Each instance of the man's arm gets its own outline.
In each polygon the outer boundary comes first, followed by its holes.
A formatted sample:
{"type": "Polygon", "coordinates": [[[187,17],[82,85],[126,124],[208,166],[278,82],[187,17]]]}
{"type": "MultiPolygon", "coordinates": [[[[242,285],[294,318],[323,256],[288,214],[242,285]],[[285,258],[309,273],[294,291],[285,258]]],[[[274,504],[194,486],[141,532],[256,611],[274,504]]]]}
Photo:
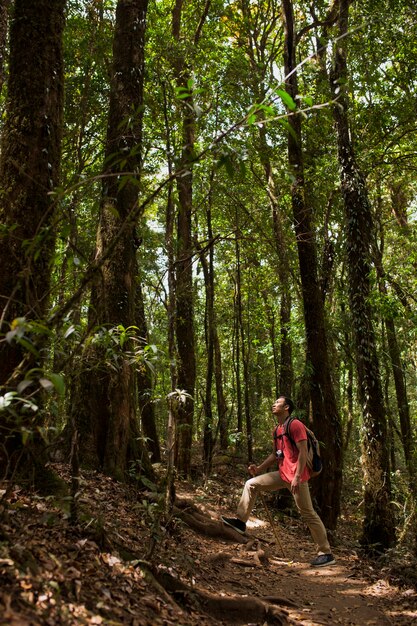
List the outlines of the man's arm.
{"type": "Polygon", "coordinates": [[[298,491],[299,483],[300,485],[301,476],[304,470],[306,464],[307,458],[307,440],[302,440],[295,443],[299,452],[296,471],[293,480],[291,484],[291,492],[294,493],[298,491]]]}
{"type": "Polygon", "coordinates": [[[274,451],[258,466],[255,464],[251,464],[248,468],[249,473],[253,476],[263,473],[270,467],[276,464],[276,455],[274,451]]]}

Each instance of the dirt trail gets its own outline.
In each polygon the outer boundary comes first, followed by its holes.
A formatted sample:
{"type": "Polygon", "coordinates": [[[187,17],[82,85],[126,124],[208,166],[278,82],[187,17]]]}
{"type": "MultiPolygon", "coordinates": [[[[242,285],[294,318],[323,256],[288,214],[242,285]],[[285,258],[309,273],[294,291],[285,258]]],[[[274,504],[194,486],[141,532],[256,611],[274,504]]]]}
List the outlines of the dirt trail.
{"type": "MultiPolygon", "coordinates": [[[[338,624],[353,626],[376,625],[417,625],[417,594],[415,589],[401,590],[391,583],[369,563],[365,563],[357,554],[355,542],[347,547],[345,537],[334,550],[336,565],[320,568],[311,568],[309,562],[316,554],[308,531],[299,519],[289,518],[276,523],[285,556],[281,552],[280,547],[275,545],[275,538],[263,506],[260,502],[247,526],[247,535],[258,538],[251,550],[264,550],[268,560],[251,566],[243,564],[248,554],[246,546],[232,542],[196,536],[186,530],[188,553],[194,557],[196,566],[192,568],[196,586],[218,593],[263,597],[275,595],[290,600],[295,606],[285,607],[292,619],[303,626],[338,624]],[[227,558],[221,559],[223,553],[227,558]]],[[[219,518],[220,514],[233,514],[233,510],[213,507],[210,513],[213,518],[219,518]]]]}

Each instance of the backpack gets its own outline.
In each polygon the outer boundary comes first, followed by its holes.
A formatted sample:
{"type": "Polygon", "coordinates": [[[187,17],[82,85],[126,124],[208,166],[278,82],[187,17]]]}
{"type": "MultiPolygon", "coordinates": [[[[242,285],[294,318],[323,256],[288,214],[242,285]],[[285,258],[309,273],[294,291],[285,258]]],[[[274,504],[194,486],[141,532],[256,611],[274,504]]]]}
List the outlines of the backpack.
{"type": "MultiPolygon", "coordinates": [[[[305,426],[307,435],[307,460],[306,464],[310,471],[310,479],[320,474],[323,468],[323,463],[320,454],[320,447],[317,439],[312,430],[305,426]]],[[[289,417],[284,423],[284,430],[283,435],[287,436],[288,439],[293,447],[297,447],[295,442],[290,435],[290,426],[293,420],[299,418],[293,417],[289,417]]],[[[277,443],[278,437],[277,433],[278,425],[274,432],[274,439],[276,451],[278,451],[278,447],[277,443]]]]}

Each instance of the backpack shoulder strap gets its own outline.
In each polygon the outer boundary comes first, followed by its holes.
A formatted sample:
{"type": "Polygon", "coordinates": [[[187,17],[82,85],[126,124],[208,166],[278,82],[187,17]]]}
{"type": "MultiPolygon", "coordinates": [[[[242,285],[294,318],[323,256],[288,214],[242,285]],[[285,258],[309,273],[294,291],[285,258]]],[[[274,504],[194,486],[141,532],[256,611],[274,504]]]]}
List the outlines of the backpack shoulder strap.
{"type": "Polygon", "coordinates": [[[294,416],[291,416],[287,418],[287,419],[284,423],[284,433],[282,434],[286,435],[293,447],[297,447],[296,446],[295,442],[291,436],[290,431],[290,426],[292,422],[296,419],[298,419],[294,416]]]}

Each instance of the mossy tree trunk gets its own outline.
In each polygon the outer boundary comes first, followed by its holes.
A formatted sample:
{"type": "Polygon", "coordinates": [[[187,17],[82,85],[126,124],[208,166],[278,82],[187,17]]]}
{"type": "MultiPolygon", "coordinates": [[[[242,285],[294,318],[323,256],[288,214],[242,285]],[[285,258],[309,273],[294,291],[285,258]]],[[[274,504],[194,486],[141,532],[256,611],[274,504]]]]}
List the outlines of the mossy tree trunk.
{"type": "Polygon", "coordinates": [[[5,80],[5,69],[7,53],[7,40],[9,20],[9,9],[11,4],[11,0],[3,0],[0,3],[0,94],[5,80]]]}
{"type": "Polygon", "coordinates": [[[371,237],[373,230],[372,214],[365,181],[356,160],[349,127],[348,109],[349,103],[346,88],[348,73],[346,52],[349,9],[349,0],[339,0],[339,14],[338,18],[339,36],[335,47],[333,68],[331,74],[331,89],[336,103],[333,110],[338,139],[338,152],[341,176],[341,187],[344,201],[346,224],[347,256],[349,279],[349,297],[354,331],[359,388],[363,414],[363,445],[364,501],[365,510],[362,543],[370,549],[391,547],[395,538],[394,518],[391,505],[390,473],[386,415],[383,399],[373,320],[373,311],[370,303],[371,237]]]}
{"type": "MultiPolygon", "coordinates": [[[[138,192],[141,170],[145,30],[146,24],[147,0],[118,0],[114,38],[109,110],[102,195],[97,233],[96,258],[100,258],[117,239],[116,245],[101,267],[101,271],[93,286],[89,316],[90,325],[114,329],[120,326],[122,331],[137,324],[137,250],[138,242],[136,234],[138,192]]],[[[81,376],[77,387],[75,404],[79,408],[74,417],[78,429],[93,438],[88,451],[88,437],[81,439],[81,461],[93,447],[93,457],[104,472],[124,481],[130,471],[152,474],[148,455],[141,439],[138,416],[136,368],[128,353],[134,351],[135,343],[128,339],[125,343],[115,340],[111,354],[93,344],[84,352],[84,360],[87,365],[81,376]]],[[[122,338],[117,332],[112,336],[122,338]]]]}
{"type": "MultiPolygon", "coordinates": [[[[294,114],[287,119],[293,130],[288,135],[288,151],[289,163],[294,182],[291,189],[294,224],[300,269],[307,345],[307,361],[309,380],[309,387],[313,418],[314,429],[319,440],[323,442],[324,467],[322,477],[315,485],[314,491],[320,507],[320,514],[325,525],[331,529],[335,528],[340,510],[340,501],[342,482],[342,459],[343,453],[341,425],[332,381],[326,334],[327,333],[323,300],[318,277],[318,268],[312,209],[306,196],[306,188],[304,176],[304,164],[302,147],[301,116],[294,114]]],[[[287,92],[296,103],[298,94],[296,52],[296,35],[294,23],[293,6],[291,0],[283,0],[283,8],[285,35],[284,50],[284,58],[287,92]]]]}
{"type": "MultiPolygon", "coordinates": [[[[43,321],[49,302],[51,267],[55,242],[54,222],[56,205],[52,192],[59,182],[63,103],[63,63],[62,40],[64,21],[65,0],[16,0],[10,30],[10,49],[8,91],[5,123],[2,136],[0,167],[1,194],[0,199],[0,221],[2,225],[0,236],[0,333],[7,333],[16,318],[43,321]]],[[[43,352],[27,352],[20,343],[1,341],[0,346],[0,389],[13,391],[29,369],[43,366],[43,352]]],[[[2,425],[15,435],[9,439],[11,449],[4,448],[1,462],[9,462],[12,456],[18,457],[24,447],[14,422],[2,425]]],[[[35,432],[41,418],[32,419],[24,417],[19,426],[35,432]]],[[[29,341],[37,339],[28,336],[29,341]]]]}
{"type": "MultiPolygon", "coordinates": [[[[26,316],[33,319],[42,319],[47,309],[51,271],[50,264],[55,242],[54,223],[55,202],[51,193],[59,181],[63,101],[63,75],[62,40],[65,0],[40,0],[35,4],[28,0],[16,0],[10,33],[10,57],[6,119],[2,137],[0,168],[1,193],[0,216],[2,224],[0,252],[0,282],[1,332],[9,331],[9,324],[16,318],[26,316]]],[[[22,351],[18,345],[1,342],[0,347],[0,385],[5,385],[22,358],[22,351]]]]}
{"type": "MultiPolygon", "coordinates": [[[[154,405],[152,401],[153,385],[152,375],[149,366],[144,362],[139,365],[137,373],[137,386],[138,398],[141,420],[143,434],[146,439],[146,445],[151,455],[152,462],[156,463],[161,461],[161,455],[158,432],[156,427],[154,405]]],[[[145,304],[143,294],[142,285],[138,276],[137,282],[136,303],[136,317],[140,340],[144,346],[148,343],[148,326],[145,314],[145,304]]]]}
{"type": "MultiPolygon", "coordinates": [[[[180,173],[177,179],[178,207],[177,222],[177,241],[175,283],[176,287],[175,300],[175,325],[177,356],[177,384],[179,389],[186,392],[178,404],[177,419],[175,438],[175,464],[179,473],[183,475],[189,475],[191,467],[191,450],[194,414],[194,399],[196,372],[193,283],[192,266],[194,250],[192,235],[193,188],[193,162],[194,158],[196,125],[192,89],[192,69],[188,61],[185,43],[186,38],[182,29],[185,23],[184,16],[184,0],[175,0],[172,12],[172,32],[174,43],[172,62],[173,72],[177,88],[185,89],[188,94],[181,103],[180,120],[182,147],[176,159],[176,167],[180,173]]],[[[198,47],[204,25],[210,6],[210,0],[206,0],[197,28],[189,44],[194,49],[198,47]]]]}

